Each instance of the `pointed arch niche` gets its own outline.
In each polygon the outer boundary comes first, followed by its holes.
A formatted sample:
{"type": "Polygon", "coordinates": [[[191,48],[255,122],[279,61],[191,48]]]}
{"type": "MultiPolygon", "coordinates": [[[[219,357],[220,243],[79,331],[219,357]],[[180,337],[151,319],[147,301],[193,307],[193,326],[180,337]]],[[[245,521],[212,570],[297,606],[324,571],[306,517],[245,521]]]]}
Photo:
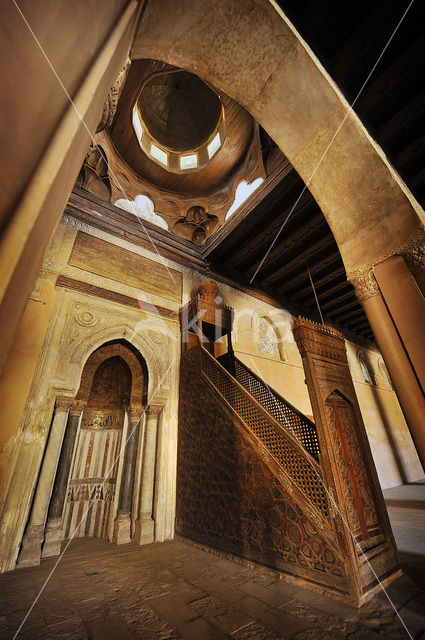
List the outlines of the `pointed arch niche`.
{"type": "Polygon", "coordinates": [[[13,533],[1,559],[3,567],[38,565],[42,558],[60,554],[62,541],[75,530],[75,536],[101,536],[117,544],[132,542],[143,544],[170,539],[174,534],[175,497],[173,472],[176,466],[177,440],[177,388],[170,384],[171,376],[178,376],[178,321],[115,305],[105,300],[90,299],[90,308],[86,295],[61,288],[58,293],[57,308],[20,424],[21,437],[16,452],[16,460],[27,460],[27,479],[24,485],[11,470],[11,490],[22,506],[14,512],[13,533]],[[82,518],[87,500],[100,500],[95,518],[82,518]],[[111,464],[112,449],[120,454],[115,467],[111,464]],[[112,467],[109,480],[114,480],[109,487],[106,478],[107,465],[112,467]],[[109,418],[96,412],[109,410],[109,418]],[[79,503],[74,514],[70,502],[79,503]],[[106,387],[108,400],[102,402],[106,387]],[[109,445],[106,453],[106,441],[109,434],[109,445]]]}
{"type": "Polygon", "coordinates": [[[91,536],[121,543],[131,541],[137,514],[136,469],[137,457],[140,447],[140,425],[147,400],[148,370],[144,358],[126,341],[116,340],[103,344],[90,355],[83,368],[79,389],[69,411],[49,507],[43,556],[48,557],[58,554],[62,539],[91,536]]]}
{"type": "Polygon", "coordinates": [[[88,359],[83,370],[80,387],[76,397],[77,403],[84,405],[72,457],[67,489],[64,499],[62,529],[64,538],[91,536],[114,540],[114,523],[124,490],[128,493],[133,491],[138,443],[140,417],[147,398],[148,372],[144,359],[127,344],[118,341],[106,344],[96,350],[88,359]],[[132,477],[126,477],[128,488],[120,481],[124,471],[132,477]],[[120,454],[121,447],[124,454],[122,461],[120,454]],[[132,422],[133,417],[133,429],[129,428],[132,422]]]}

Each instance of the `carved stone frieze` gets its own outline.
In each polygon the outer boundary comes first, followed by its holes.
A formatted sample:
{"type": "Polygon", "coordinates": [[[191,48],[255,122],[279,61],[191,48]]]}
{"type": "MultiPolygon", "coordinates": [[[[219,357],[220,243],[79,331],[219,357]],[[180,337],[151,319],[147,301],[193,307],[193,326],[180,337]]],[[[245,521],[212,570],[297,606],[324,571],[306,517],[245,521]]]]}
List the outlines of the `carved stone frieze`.
{"type": "Polygon", "coordinates": [[[356,294],[360,302],[364,301],[379,294],[379,287],[373,274],[373,270],[375,266],[383,262],[394,255],[398,255],[402,256],[413,273],[418,272],[425,269],[425,231],[421,229],[409,239],[394,249],[376,258],[373,263],[366,264],[362,267],[347,274],[347,279],[352,283],[355,288],[356,294]]]}
{"type": "Polygon", "coordinates": [[[408,265],[412,272],[418,272],[425,269],[425,232],[421,232],[402,246],[402,253],[408,265]]]}
{"type": "Polygon", "coordinates": [[[294,330],[293,328],[294,337],[301,355],[305,353],[311,353],[345,363],[347,362],[347,357],[344,339],[342,333],[331,327],[319,324],[315,322],[302,317],[298,317],[294,324],[294,330]]]}
{"type": "Polygon", "coordinates": [[[118,103],[123,87],[131,62],[130,58],[127,58],[116,79],[110,90],[105,102],[100,122],[97,128],[97,133],[108,127],[112,124],[117,108],[118,103]]]}

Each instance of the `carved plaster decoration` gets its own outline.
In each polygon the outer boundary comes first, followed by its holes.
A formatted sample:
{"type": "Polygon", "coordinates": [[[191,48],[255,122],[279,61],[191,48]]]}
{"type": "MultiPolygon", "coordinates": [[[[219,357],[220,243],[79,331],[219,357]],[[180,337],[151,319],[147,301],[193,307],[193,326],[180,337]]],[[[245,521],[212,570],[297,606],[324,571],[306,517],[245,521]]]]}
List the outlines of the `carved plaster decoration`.
{"type": "Polygon", "coordinates": [[[118,103],[123,87],[131,62],[130,58],[127,58],[108,94],[104,106],[101,119],[96,131],[97,133],[108,127],[112,124],[117,108],[118,103]]]}
{"type": "Polygon", "coordinates": [[[89,309],[85,308],[77,308],[74,316],[76,321],[79,325],[84,326],[90,327],[96,325],[98,321],[94,315],[89,309]]]}
{"type": "Polygon", "coordinates": [[[373,268],[367,266],[347,274],[347,278],[354,286],[356,295],[359,301],[363,302],[367,299],[376,296],[380,293],[379,288],[373,273],[373,268]]]}
{"type": "Polygon", "coordinates": [[[76,184],[78,187],[97,195],[108,201],[110,200],[111,192],[111,188],[108,173],[108,165],[105,152],[100,146],[92,143],[88,151],[78,176],[76,184]]]}
{"type": "Polygon", "coordinates": [[[265,179],[266,175],[261,152],[261,145],[257,126],[254,131],[249,149],[240,164],[228,179],[219,187],[207,189],[191,197],[184,193],[172,192],[157,186],[135,173],[131,167],[127,165],[118,153],[106,129],[95,135],[96,144],[100,145],[105,152],[108,163],[108,173],[112,190],[111,197],[112,203],[121,198],[134,199],[138,194],[143,193],[152,200],[156,209],[166,221],[170,229],[181,218],[186,218],[188,208],[200,206],[212,216],[217,216],[220,224],[224,221],[225,214],[232,203],[234,199],[236,188],[242,178],[250,182],[260,178],[265,179]]]}
{"type": "Polygon", "coordinates": [[[412,272],[418,272],[425,269],[425,232],[421,232],[415,236],[401,247],[402,253],[408,265],[412,272]]]}
{"type": "Polygon", "coordinates": [[[148,332],[150,339],[157,344],[162,344],[167,341],[167,336],[162,332],[150,329],[148,332]]]}
{"type": "Polygon", "coordinates": [[[174,224],[173,231],[179,235],[188,239],[198,246],[202,246],[210,235],[214,232],[219,222],[218,216],[208,214],[202,206],[194,206],[189,208],[185,216],[181,218],[174,224]]]}
{"type": "Polygon", "coordinates": [[[412,272],[414,273],[425,269],[425,231],[422,229],[408,240],[392,250],[382,255],[377,257],[373,264],[370,263],[347,274],[347,279],[354,285],[357,297],[360,302],[379,294],[379,288],[373,274],[374,267],[395,255],[399,255],[403,257],[412,272]]]}

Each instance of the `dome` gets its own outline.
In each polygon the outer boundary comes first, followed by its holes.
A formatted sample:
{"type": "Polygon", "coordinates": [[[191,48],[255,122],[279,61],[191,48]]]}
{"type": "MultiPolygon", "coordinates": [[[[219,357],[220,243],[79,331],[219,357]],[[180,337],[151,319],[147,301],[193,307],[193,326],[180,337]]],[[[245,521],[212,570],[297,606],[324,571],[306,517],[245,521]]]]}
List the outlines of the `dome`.
{"type": "Polygon", "coordinates": [[[195,75],[184,71],[172,71],[155,75],[145,83],[137,101],[142,121],[148,130],[152,138],[162,147],[179,153],[195,150],[205,144],[217,128],[221,117],[222,108],[220,99],[217,94],[195,75]]]}

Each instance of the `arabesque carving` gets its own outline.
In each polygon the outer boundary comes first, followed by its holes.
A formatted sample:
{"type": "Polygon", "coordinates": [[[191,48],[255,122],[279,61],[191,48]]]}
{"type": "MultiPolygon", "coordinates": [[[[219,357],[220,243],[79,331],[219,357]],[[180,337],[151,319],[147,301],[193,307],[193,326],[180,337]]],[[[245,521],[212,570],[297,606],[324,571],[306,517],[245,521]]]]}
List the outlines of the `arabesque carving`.
{"type": "Polygon", "coordinates": [[[376,584],[376,575],[363,569],[364,561],[382,557],[379,579],[395,577],[399,574],[395,545],[370,449],[349,369],[344,338],[342,334],[333,328],[299,317],[294,324],[294,337],[301,354],[321,451],[320,460],[335,527],[340,533],[339,537],[347,574],[351,579],[350,591],[358,602],[364,601],[370,595],[372,587],[376,584]],[[373,549],[371,558],[366,554],[373,549]]]}
{"type": "Polygon", "coordinates": [[[127,58],[108,94],[104,106],[101,119],[96,131],[97,133],[108,127],[112,124],[117,108],[118,103],[124,84],[131,62],[130,58],[127,58]]]}

